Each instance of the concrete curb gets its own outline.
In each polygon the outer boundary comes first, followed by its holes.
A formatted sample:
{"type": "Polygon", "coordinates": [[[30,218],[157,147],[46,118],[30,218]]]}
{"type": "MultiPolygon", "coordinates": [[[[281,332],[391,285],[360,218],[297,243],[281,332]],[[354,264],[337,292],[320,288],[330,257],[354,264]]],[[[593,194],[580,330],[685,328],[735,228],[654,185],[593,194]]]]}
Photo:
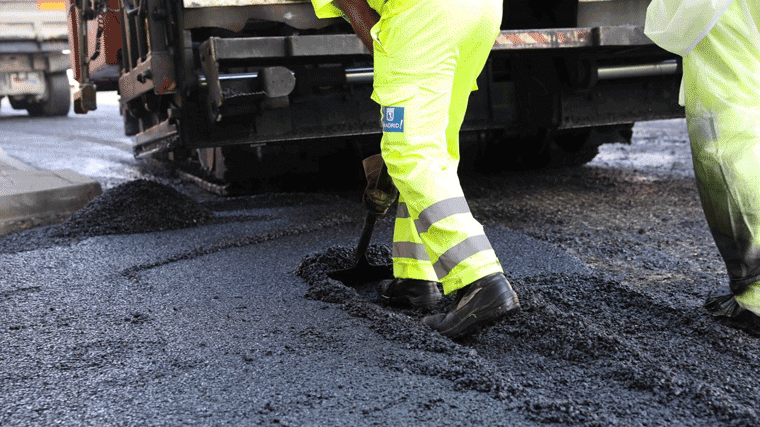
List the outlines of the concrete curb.
{"type": "Polygon", "coordinates": [[[0,235],[39,225],[59,221],[87,205],[90,201],[102,193],[102,189],[99,183],[91,178],[66,169],[54,171],[40,171],[8,156],[0,148],[0,235]]]}

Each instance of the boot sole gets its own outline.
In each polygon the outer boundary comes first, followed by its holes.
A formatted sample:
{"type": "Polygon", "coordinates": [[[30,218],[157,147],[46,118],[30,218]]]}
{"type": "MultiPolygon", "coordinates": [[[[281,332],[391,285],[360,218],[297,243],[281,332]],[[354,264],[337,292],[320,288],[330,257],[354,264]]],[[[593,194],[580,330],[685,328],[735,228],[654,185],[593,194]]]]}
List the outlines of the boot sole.
{"type": "Polygon", "coordinates": [[[413,298],[393,298],[382,296],[379,297],[385,304],[392,305],[409,305],[417,309],[424,310],[431,310],[437,308],[440,304],[442,300],[442,297],[439,293],[438,295],[424,296],[413,298]]]}
{"type": "Polygon", "coordinates": [[[520,309],[520,305],[517,295],[512,289],[499,296],[499,299],[505,298],[506,301],[494,307],[488,307],[476,313],[472,313],[456,325],[446,330],[440,330],[439,333],[452,339],[458,338],[468,334],[475,330],[489,326],[500,320],[509,314],[520,309]]]}

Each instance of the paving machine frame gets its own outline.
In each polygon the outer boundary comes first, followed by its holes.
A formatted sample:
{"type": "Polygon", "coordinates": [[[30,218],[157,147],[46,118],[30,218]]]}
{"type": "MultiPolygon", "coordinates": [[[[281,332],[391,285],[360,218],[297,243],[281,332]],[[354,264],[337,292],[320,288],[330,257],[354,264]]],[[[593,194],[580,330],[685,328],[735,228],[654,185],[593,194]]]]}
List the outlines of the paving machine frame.
{"type": "MultiPolygon", "coordinates": [[[[75,98],[75,111],[83,113],[96,108],[95,89],[118,86],[126,135],[135,135],[134,156],[197,162],[205,173],[222,181],[259,178],[302,167],[296,161],[346,141],[380,140],[379,107],[369,99],[372,89],[372,59],[344,19],[318,20],[307,0],[68,0],[72,67],[81,86],[75,98]]],[[[656,47],[642,32],[646,0],[506,0],[501,31],[471,99],[463,129],[473,142],[482,168],[506,164],[528,167],[547,164],[582,164],[592,159],[600,143],[629,140],[634,121],[683,117],[683,110],[677,103],[680,75],[678,58],[656,47]]]]}

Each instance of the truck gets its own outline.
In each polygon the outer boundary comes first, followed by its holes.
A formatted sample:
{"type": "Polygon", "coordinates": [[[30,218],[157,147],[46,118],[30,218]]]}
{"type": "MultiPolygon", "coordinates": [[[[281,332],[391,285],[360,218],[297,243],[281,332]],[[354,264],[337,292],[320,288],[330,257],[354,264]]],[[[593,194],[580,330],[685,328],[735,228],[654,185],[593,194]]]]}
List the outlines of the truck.
{"type": "MultiPolygon", "coordinates": [[[[343,168],[379,150],[379,107],[370,99],[373,79],[372,59],[345,19],[316,19],[310,0],[68,0],[72,67],[81,87],[74,96],[76,113],[83,113],[96,108],[97,75],[106,85],[108,73],[119,91],[125,134],[135,136],[134,155],[184,164],[213,184],[248,183],[249,187],[288,173],[343,168]]],[[[642,32],[648,0],[505,0],[500,32],[470,100],[462,132],[462,166],[484,171],[584,164],[594,158],[601,143],[630,142],[632,125],[637,121],[683,117],[684,111],[677,103],[681,68],[679,58],[655,46],[642,32]]]]}
{"type": "Polygon", "coordinates": [[[71,106],[71,89],[67,72],[69,66],[67,16],[65,9],[66,5],[65,1],[5,0],[0,3],[0,100],[7,96],[13,109],[27,110],[30,116],[67,116],[71,106]]]}

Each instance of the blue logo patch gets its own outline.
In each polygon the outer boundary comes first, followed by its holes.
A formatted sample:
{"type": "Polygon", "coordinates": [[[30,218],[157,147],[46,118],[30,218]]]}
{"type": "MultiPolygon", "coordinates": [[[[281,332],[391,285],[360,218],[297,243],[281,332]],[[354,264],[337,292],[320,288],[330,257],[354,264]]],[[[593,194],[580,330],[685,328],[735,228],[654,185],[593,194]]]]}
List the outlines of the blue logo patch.
{"type": "Polygon", "coordinates": [[[382,122],[383,132],[404,132],[404,107],[382,107],[382,122]]]}

